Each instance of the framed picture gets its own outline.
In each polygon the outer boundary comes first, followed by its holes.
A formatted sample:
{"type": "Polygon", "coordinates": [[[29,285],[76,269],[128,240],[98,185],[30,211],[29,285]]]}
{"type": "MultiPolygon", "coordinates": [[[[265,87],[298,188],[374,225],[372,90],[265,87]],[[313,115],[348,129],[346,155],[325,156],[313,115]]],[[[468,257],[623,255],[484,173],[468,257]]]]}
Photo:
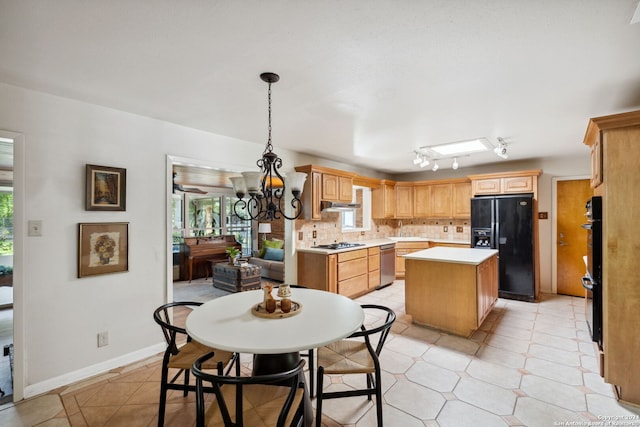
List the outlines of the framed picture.
{"type": "Polygon", "coordinates": [[[128,271],[128,227],[129,223],[79,223],[78,271],[78,278],[96,275],[111,273],[128,271]]]}
{"type": "Polygon", "coordinates": [[[86,210],[117,211],[126,211],[126,169],[86,164],[86,210]]]}

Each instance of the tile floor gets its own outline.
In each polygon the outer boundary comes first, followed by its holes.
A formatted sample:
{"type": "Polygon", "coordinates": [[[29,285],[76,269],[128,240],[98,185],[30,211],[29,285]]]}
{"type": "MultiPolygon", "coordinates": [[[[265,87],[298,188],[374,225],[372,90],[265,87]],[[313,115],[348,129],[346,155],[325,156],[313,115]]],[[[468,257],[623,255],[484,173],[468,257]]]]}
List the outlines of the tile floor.
{"type": "MultiPolygon", "coordinates": [[[[599,374],[593,346],[585,328],[583,299],[556,295],[543,295],[539,303],[528,303],[501,299],[478,331],[469,340],[413,325],[404,311],[404,282],[398,281],[391,286],[361,297],[357,301],[387,305],[397,311],[398,317],[382,354],[384,398],[384,425],[389,427],[508,426],[555,426],[564,425],[587,426],[603,425],[618,426],[640,426],[639,409],[623,406],[616,401],[610,385],[604,383],[599,374]]],[[[0,426],[155,426],[157,421],[160,358],[155,357],[17,404],[0,408],[0,426]]],[[[328,427],[343,426],[369,427],[375,425],[375,411],[372,403],[360,397],[324,401],[323,425],[328,427]]],[[[183,397],[177,392],[169,398],[167,426],[194,426],[194,396],[183,397]]],[[[357,384],[351,377],[326,378],[326,388],[339,389],[357,384]]],[[[247,369],[250,358],[245,357],[242,361],[247,369]]]]}

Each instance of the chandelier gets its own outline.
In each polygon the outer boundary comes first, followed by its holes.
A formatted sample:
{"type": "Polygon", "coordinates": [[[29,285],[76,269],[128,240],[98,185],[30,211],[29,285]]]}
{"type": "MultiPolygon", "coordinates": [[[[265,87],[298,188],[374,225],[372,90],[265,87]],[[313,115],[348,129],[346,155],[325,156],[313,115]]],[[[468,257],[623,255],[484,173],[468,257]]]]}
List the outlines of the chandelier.
{"type": "Polygon", "coordinates": [[[260,74],[260,78],[268,84],[268,140],[262,156],[256,163],[259,168],[259,172],[252,171],[242,172],[242,177],[230,177],[231,181],[238,200],[234,205],[234,212],[238,217],[245,218],[245,211],[251,220],[266,221],[271,221],[282,217],[289,220],[293,220],[299,217],[303,210],[303,205],[300,198],[303,190],[303,186],[306,179],[306,173],[296,172],[290,172],[285,175],[278,170],[282,167],[282,160],[277,154],[273,153],[272,138],[271,111],[271,84],[279,81],[279,75],[268,72],[260,74]],[[293,210],[293,216],[287,216],[282,208],[287,186],[289,187],[292,195],[291,206],[293,210]],[[247,193],[249,198],[245,200],[247,193]]]}

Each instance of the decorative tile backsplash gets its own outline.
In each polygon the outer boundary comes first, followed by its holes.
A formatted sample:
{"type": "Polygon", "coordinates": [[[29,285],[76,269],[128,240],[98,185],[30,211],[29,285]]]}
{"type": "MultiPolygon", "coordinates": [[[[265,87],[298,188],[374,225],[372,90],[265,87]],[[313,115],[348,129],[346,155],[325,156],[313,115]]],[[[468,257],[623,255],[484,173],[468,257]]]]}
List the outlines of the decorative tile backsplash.
{"type": "Polygon", "coordinates": [[[339,242],[354,242],[395,236],[412,237],[423,237],[427,238],[470,242],[470,219],[422,219],[398,220],[394,219],[382,220],[372,220],[371,231],[342,232],[340,225],[340,212],[322,212],[322,220],[317,221],[303,220],[296,220],[296,229],[295,236],[297,248],[308,248],[320,244],[339,242]]]}

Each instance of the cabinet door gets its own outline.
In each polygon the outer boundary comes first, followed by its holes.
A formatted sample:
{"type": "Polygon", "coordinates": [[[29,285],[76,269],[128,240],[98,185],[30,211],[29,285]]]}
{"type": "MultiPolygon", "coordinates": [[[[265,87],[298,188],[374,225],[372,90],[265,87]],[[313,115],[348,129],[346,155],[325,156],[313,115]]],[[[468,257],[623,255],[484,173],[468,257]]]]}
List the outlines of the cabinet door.
{"type": "Polygon", "coordinates": [[[530,176],[524,176],[522,177],[510,177],[502,178],[502,185],[503,193],[524,193],[533,191],[533,178],[530,176]]]}
{"type": "Polygon", "coordinates": [[[431,193],[429,185],[418,185],[413,187],[413,194],[414,208],[413,213],[415,218],[424,218],[429,217],[430,207],[430,197],[431,193]]]}
{"type": "Polygon", "coordinates": [[[491,179],[486,179],[476,180],[472,181],[472,187],[474,195],[483,194],[501,194],[501,182],[500,178],[493,178],[491,179]]]}
{"type": "Polygon", "coordinates": [[[472,189],[470,181],[463,183],[459,183],[453,184],[453,204],[452,209],[454,218],[470,218],[471,214],[471,206],[470,202],[472,189]]]}
{"type": "Polygon", "coordinates": [[[395,189],[396,211],[396,218],[413,218],[413,186],[400,186],[396,185],[395,189]]]}
{"type": "Polygon", "coordinates": [[[602,171],[602,141],[598,138],[595,142],[591,147],[591,188],[595,188],[599,186],[603,182],[602,171]]]}
{"type": "Polygon", "coordinates": [[[339,181],[338,176],[324,173],[322,175],[322,200],[333,201],[339,201],[339,181]]]}
{"type": "Polygon", "coordinates": [[[437,184],[435,185],[431,185],[431,192],[430,217],[439,218],[452,218],[452,184],[437,184]]]}
{"type": "Polygon", "coordinates": [[[339,200],[345,202],[351,202],[353,199],[352,178],[344,177],[338,177],[338,182],[339,200]]]}
{"type": "Polygon", "coordinates": [[[322,179],[322,174],[318,172],[311,172],[311,206],[304,209],[310,209],[310,220],[321,220],[321,201],[322,179]]]}
{"type": "Polygon", "coordinates": [[[395,214],[395,191],[393,185],[383,184],[381,186],[373,189],[372,192],[372,217],[375,219],[384,219],[393,218],[395,214]]]}

